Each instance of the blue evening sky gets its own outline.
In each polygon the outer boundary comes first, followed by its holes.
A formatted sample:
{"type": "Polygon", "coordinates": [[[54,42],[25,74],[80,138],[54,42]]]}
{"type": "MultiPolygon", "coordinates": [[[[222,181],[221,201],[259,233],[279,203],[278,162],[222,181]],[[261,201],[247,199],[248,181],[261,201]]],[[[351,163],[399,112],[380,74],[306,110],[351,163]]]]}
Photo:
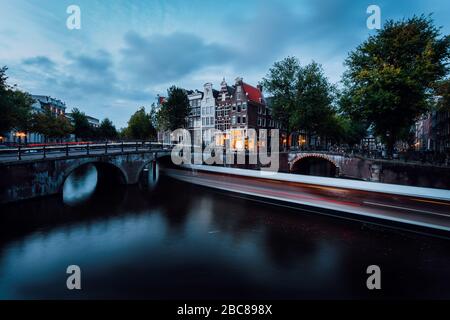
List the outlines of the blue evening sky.
{"type": "Polygon", "coordinates": [[[274,62],[288,55],[297,56],[304,65],[314,60],[322,64],[327,75],[332,82],[338,83],[344,70],[343,62],[349,51],[353,49],[373,32],[366,27],[366,8],[371,4],[380,5],[382,20],[407,18],[415,14],[433,14],[436,24],[441,27],[444,34],[449,34],[450,1],[424,0],[297,0],[293,1],[235,0],[101,0],[0,0],[0,65],[8,65],[11,83],[17,83],[20,88],[34,94],[50,95],[66,102],[69,109],[76,107],[95,117],[112,119],[118,127],[123,127],[131,114],[141,105],[149,107],[157,94],[164,94],[171,84],[190,89],[201,89],[204,82],[212,82],[217,89],[223,76],[232,85],[236,76],[242,76],[246,82],[256,85],[274,62]],[[81,30],[67,30],[66,25],[66,8],[73,3],[81,8],[81,30]]]}

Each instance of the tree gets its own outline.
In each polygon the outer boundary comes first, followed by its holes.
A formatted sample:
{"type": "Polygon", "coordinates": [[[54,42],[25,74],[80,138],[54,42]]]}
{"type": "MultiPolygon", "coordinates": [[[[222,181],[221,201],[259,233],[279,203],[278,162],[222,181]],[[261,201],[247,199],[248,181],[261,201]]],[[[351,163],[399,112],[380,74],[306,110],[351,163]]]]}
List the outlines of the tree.
{"type": "Polygon", "coordinates": [[[389,154],[392,154],[395,142],[401,139],[406,139],[410,128],[419,117],[430,109],[431,98],[434,93],[434,84],[448,73],[447,64],[450,57],[450,36],[441,37],[439,29],[435,27],[431,18],[422,16],[395,22],[389,20],[383,28],[351,52],[345,62],[348,69],[344,75],[345,93],[348,97],[350,103],[346,104],[344,111],[357,121],[365,121],[373,127],[375,133],[386,143],[389,154]]]}
{"type": "Polygon", "coordinates": [[[28,132],[30,127],[31,113],[33,100],[29,94],[16,89],[15,87],[12,87],[7,84],[7,77],[6,75],[7,67],[2,67],[0,70],[0,134],[4,134],[13,129],[21,131],[28,132]]]}
{"type": "Polygon", "coordinates": [[[3,91],[7,89],[8,85],[7,86],[7,81],[8,77],[6,76],[6,72],[8,68],[6,66],[2,66],[4,67],[0,68],[0,90],[4,90],[3,91]]]}
{"type": "Polygon", "coordinates": [[[153,126],[150,115],[146,113],[145,109],[146,108],[142,107],[133,114],[128,122],[128,126],[125,130],[125,133],[128,138],[144,140],[154,138],[156,135],[156,131],[153,126]]]}
{"type": "Polygon", "coordinates": [[[118,133],[115,126],[113,125],[112,121],[107,118],[106,118],[102,120],[102,121],[99,128],[99,134],[100,138],[109,139],[113,139],[117,138],[118,134],[118,133]]]}
{"type": "Polygon", "coordinates": [[[355,145],[360,143],[362,139],[366,136],[367,131],[367,127],[363,123],[354,121],[347,115],[343,114],[336,113],[332,118],[329,124],[326,128],[329,132],[328,136],[332,137],[332,141],[339,144],[345,144],[351,147],[355,145]]]}
{"type": "Polygon", "coordinates": [[[10,102],[14,109],[13,114],[13,129],[26,133],[28,133],[31,129],[32,109],[32,105],[34,101],[28,93],[17,90],[10,92],[9,96],[10,102]]]}
{"type": "Polygon", "coordinates": [[[169,114],[168,109],[168,107],[164,102],[156,112],[154,118],[155,128],[162,131],[169,130],[170,126],[168,114],[169,114]]]}
{"type": "Polygon", "coordinates": [[[272,103],[273,118],[280,122],[281,126],[290,132],[294,131],[293,124],[290,120],[290,115],[299,103],[297,93],[297,88],[298,74],[301,69],[300,63],[298,59],[294,57],[287,57],[281,61],[275,62],[272,68],[270,68],[268,73],[261,83],[264,88],[273,96],[272,103]]]}
{"type": "Polygon", "coordinates": [[[186,92],[182,89],[175,86],[171,86],[167,91],[168,95],[167,101],[163,104],[162,109],[162,114],[160,114],[160,120],[165,122],[169,130],[175,130],[179,128],[184,128],[186,125],[186,119],[189,113],[189,101],[186,92]]]}
{"type": "Polygon", "coordinates": [[[121,140],[125,140],[126,139],[130,136],[129,132],[128,127],[124,127],[126,128],[120,128],[118,132],[118,136],[121,140]]]}
{"type": "Polygon", "coordinates": [[[0,135],[9,132],[14,125],[13,107],[10,103],[8,93],[9,87],[6,82],[7,78],[6,74],[7,68],[3,66],[0,70],[0,135]]]}
{"type": "Polygon", "coordinates": [[[333,119],[335,112],[333,107],[334,95],[334,88],[325,76],[321,66],[315,62],[310,63],[303,68],[297,58],[289,57],[281,61],[275,63],[261,83],[273,97],[272,101],[273,115],[290,133],[296,131],[305,131],[309,137],[312,134],[322,135],[326,136],[329,132],[325,129],[333,119]]]}
{"type": "Polygon", "coordinates": [[[153,102],[150,108],[149,114],[152,124],[155,129],[160,129],[159,120],[159,112],[160,110],[153,102]]]}
{"type": "Polygon", "coordinates": [[[62,139],[66,137],[73,132],[74,129],[69,120],[63,115],[59,115],[54,118],[54,119],[52,131],[50,133],[50,137],[60,139],[62,139]]]}
{"type": "Polygon", "coordinates": [[[72,118],[73,132],[77,141],[81,138],[82,139],[86,139],[92,137],[93,132],[92,127],[89,122],[87,117],[84,112],[81,112],[78,108],[74,108],[71,113],[72,118]]]}
{"type": "Polygon", "coordinates": [[[298,74],[297,91],[297,102],[296,107],[292,113],[290,118],[291,126],[296,130],[302,130],[306,131],[308,135],[312,134],[321,135],[326,139],[327,133],[326,127],[333,121],[335,115],[335,111],[333,107],[334,95],[334,88],[325,76],[322,67],[313,61],[312,63],[300,69],[298,74]]]}
{"type": "Polygon", "coordinates": [[[446,79],[436,83],[435,87],[436,93],[440,98],[437,102],[437,110],[440,111],[450,111],[450,79],[446,79]]]}
{"type": "Polygon", "coordinates": [[[53,116],[50,110],[46,109],[45,108],[42,112],[38,112],[33,114],[31,122],[32,124],[32,131],[42,135],[44,139],[46,143],[51,133],[51,128],[53,125],[53,116]]]}
{"type": "Polygon", "coordinates": [[[62,139],[71,133],[74,129],[67,118],[62,115],[55,116],[47,107],[43,111],[37,112],[33,114],[31,122],[31,131],[35,132],[44,136],[45,142],[47,142],[49,138],[58,139],[62,139]]]}
{"type": "Polygon", "coordinates": [[[343,136],[341,137],[342,141],[340,142],[353,146],[360,143],[363,138],[367,137],[368,129],[369,131],[370,124],[368,124],[366,119],[362,119],[359,115],[354,115],[347,112],[347,110],[351,109],[352,99],[348,91],[345,88],[340,94],[338,101],[338,105],[340,122],[340,130],[342,130],[343,136]]]}

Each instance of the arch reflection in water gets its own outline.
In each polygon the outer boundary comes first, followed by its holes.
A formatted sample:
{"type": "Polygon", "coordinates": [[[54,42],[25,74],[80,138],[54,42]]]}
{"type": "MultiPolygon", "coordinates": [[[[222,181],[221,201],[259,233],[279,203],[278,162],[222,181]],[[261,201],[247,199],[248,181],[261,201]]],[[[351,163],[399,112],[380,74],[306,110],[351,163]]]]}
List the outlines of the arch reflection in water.
{"type": "Polygon", "coordinates": [[[154,161],[148,164],[143,168],[140,179],[140,185],[146,188],[151,190],[154,189],[157,184],[159,180],[159,172],[160,168],[158,162],[154,161]]]}
{"type": "Polygon", "coordinates": [[[92,164],[86,164],[76,169],[69,175],[64,183],[63,190],[63,200],[65,204],[71,205],[75,205],[85,201],[89,199],[94,193],[96,189],[98,180],[98,173],[96,167],[92,164]]]}

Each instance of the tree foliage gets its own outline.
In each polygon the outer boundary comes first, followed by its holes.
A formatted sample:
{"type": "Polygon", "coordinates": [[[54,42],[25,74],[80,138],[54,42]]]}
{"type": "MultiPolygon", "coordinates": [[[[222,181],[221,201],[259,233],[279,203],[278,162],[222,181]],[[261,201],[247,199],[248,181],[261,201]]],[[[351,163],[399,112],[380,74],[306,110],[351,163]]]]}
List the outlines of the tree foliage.
{"type": "Polygon", "coordinates": [[[323,72],[322,67],[313,61],[312,63],[302,68],[298,74],[297,93],[297,98],[298,103],[291,117],[291,121],[292,127],[296,130],[304,130],[309,133],[321,135],[326,135],[327,131],[326,128],[330,126],[330,122],[334,120],[335,112],[333,107],[334,93],[334,88],[325,76],[323,72]]]}
{"type": "Polygon", "coordinates": [[[98,134],[100,138],[107,139],[113,139],[117,138],[118,134],[116,128],[113,124],[111,120],[107,118],[106,118],[102,120],[98,129],[98,134]]]}
{"type": "Polygon", "coordinates": [[[298,75],[301,69],[300,63],[298,59],[294,57],[287,57],[281,61],[275,62],[272,68],[270,68],[268,74],[262,81],[263,87],[273,96],[272,103],[272,107],[273,117],[281,123],[282,127],[291,132],[295,129],[290,119],[291,112],[297,108],[299,102],[297,100],[298,75]]]}
{"type": "Polygon", "coordinates": [[[157,116],[157,120],[161,127],[165,129],[171,130],[175,130],[186,126],[186,119],[189,113],[189,101],[186,93],[183,89],[173,86],[168,89],[167,94],[168,94],[167,101],[163,103],[159,111],[157,116]]]}
{"type": "Polygon", "coordinates": [[[156,136],[156,131],[153,126],[150,114],[147,114],[145,109],[143,106],[130,117],[128,123],[128,127],[124,130],[124,134],[127,138],[143,140],[152,139],[156,136]]]}
{"type": "Polygon", "coordinates": [[[449,79],[445,79],[436,83],[435,87],[436,93],[437,94],[439,98],[437,102],[437,106],[436,106],[438,111],[450,112],[450,81],[449,79]]]}
{"type": "Polygon", "coordinates": [[[325,135],[329,134],[329,128],[334,120],[335,112],[333,105],[335,89],[326,78],[320,65],[314,62],[302,67],[298,59],[294,57],[288,57],[283,60],[275,63],[261,83],[273,97],[272,102],[273,116],[277,120],[290,132],[297,131],[303,131],[312,134],[325,135]]]}
{"type": "Polygon", "coordinates": [[[410,19],[395,22],[391,20],[386,23],[383,28],[351,52],[345,62],[348,69],[344,75],[344,95],[348,101],[343,106],[343,111],[350,115],[355,121],[365,121],[372,126],[376,135],[380,136],[387,145],[391,152],[394,144],[397,140],[407,138],[409,130],[418,117],[429,110],[431,98],[434,93],[434,84],[447,74],[447,64],[450,57],[450,37],[441,37],[439,28],[434,26],[433,21],[430,17],[416,16],[410,19]]]}
{"type": "Polygon", "coordinates": [[[16,89],[16,88],[8,85],[7,82],[8,77],[6,75],[7,67],[2,67],[0,70],[0,134],[4,134],[14,129],[15,130],[27,132],[30,128],[31,123],[30,123],[33,100],[29,94],[16,89]]]}
{"type": "Polygon", "coordinates": [[[81,139],[87,139],[92,137],[93,135],[93,129],[89,122],[87,117],[85,113],[80,111],[78,108],[74,108],[71,112],[72,122],[73,128],[73,132],[75,136],[76,140],[81,139]]]}
{"type": "Polygon", "coordinates": [[[54,116],[51,111],[47,108],[40,112],[34,113],[31,118],[30,124],[30,129],[34,132],[43,135],[46,142],[49,138],[62,139],[69,135],[73,130],[73,128],[69,121],[65,116],[61,115],[54,116]]]}

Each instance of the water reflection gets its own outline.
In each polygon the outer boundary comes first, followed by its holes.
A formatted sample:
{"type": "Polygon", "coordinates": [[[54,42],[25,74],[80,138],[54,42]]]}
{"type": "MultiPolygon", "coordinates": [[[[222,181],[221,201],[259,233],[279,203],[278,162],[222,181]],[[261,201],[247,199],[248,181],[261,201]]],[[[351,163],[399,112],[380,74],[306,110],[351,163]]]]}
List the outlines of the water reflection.
{"type": "Polygon", "coordinates": [[[144,168],[141,175],[140,183],[141,185],[149,190],[151,190],[155,188],[159,180],[160,171],[160,167],[158,163],[156,162],[152,162],[147,165],[144,168]]]}
{"type": "Polygon", "coordinates": [[[75,205],[87,200],[94,193],[97,186],[97,182],[98,176],[96,168],[93,164],[87,164],[76,169],[69,175],[64,184],[63,189],[63,200],[65,204],[71,205],[75,205]]]}
{"type": "MultiPolygon", "coordinates": [[[[370,228],[360,224],[255,202],[183,183],[162,176],[148,189],[144,180],[139,186],[128,187],[111,184],[107,190],[93,192],[88,198],[70,205],[59,197],[45,198],[2,207],[0,219],[0,298],[244,298],[283,298],[426,297],[450,297],[450,290],[446,284],[450,281],[448,241],[389,230],[370,228]],[[365,288],[366,267],[371,264],[380,264],[383,274],[383,291],[380,295],[369,291],[365,288]],[[69,264],[78,264],[82,270],[82,291],[65,290],[66,269],[69,264]]],[[[92,170],[88,168],[71,187],[73,192],[93,178],[92,170]]]]}

